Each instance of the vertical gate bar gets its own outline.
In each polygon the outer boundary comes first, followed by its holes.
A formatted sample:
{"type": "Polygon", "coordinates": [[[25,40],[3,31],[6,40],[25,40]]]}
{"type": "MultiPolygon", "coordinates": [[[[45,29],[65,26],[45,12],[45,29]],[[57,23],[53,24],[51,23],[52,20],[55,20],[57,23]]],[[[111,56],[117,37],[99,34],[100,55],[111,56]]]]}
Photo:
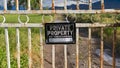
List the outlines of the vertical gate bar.
{"type": "Polygon", "coordinates": [[[4,0],[4,11],[7,11],[7,0],[4,0]]]}
{"type": "Polygon", "coordinates": [[[52,68],[55,68],[55,45],[52,45],[52,68]]]}
{"type": "Polygon", "coordinates": [[[5,38],[6,46],[7,58],[7,62],[8,68],[11,68],[10,61],[10,54],[9,43],[9,39],[8,32],[8,28],[5,28],[5,38]]]}
{"type": "Polygon", "coordinates": [[[31,10],[31,2],[30,1],[32,0],[27,0],[28,2],[28,10],[31,10]]]}
{"type": "Polygon", "coordinates": [[[76,31],[76,68],[79,68],[79,28],[77,28],[76,31]]]}
{"type": "Polygon", "coordinates": [[[117,33],[116,29],[117,31],[116,27],[114,27],[113,34],[113,45],[112,49],[113,47],[112,51],[113,61],[112,60],[113,63],[112,68],[116,68],[116,62],[115,57],[116,59],[115,55],[115,51],[116,41],[116,31],[117,33]]]}
{"type": "Polygon", "coordinates": [[[75,1],[77,2],[76,9],[79,10],[79,0],[75,1]]]}
{"type": "Polygon", "coordinates": [[[88,64],[89,68],[91,68],[91,28],[89,27],[88,31],[89,29],[88,33],[89,32],[88,40],[89,38],[88,42],[89,40],[89,44],[88,48],[89,52],[87,53],[89,53],[88,60],[88,64]]]}
{"type": "Polygon", "coordinates": [[[44,48],[43,45],[43,41],[42,32],[42,28],[40,28],[40,53],[41,59],[40,57],[41,61],[40,59],[41,64],[41,68],[44,68],[44,59],[43,48],[44,48]]]}
{"type": "Polygon", "coordinates": [[[103,51],[104,47],[103,42],[103,27],[101,27],[101,40],[100,53],[100,68],[103,68],[103,51]]]}
{"type": "Polygon", "coordinates": [[[54,4],[54,0],[52,0],[52,10],[56,10],[55,9],[54,5],[55,6],[54,4]]]}
{"type": "Polygon", "coordinates": [[[31,37],[31,28],[28,28],[28,43],[29,55],[29,68],[32,68],[32,50],[31,37]]]}
{"type": "Polygon", "coordinates": [[[41,0],[39,1],[40,5],[40,10],[43,10],[43,0],[41,0]]]}
{"type": "Polygon", "coordinates": [[[89,10],[92,10],[92,0],[89,0],[89,10]]]}
{"type": "Polygon", "coordinates": [[[104,10],[104,0],[101,0],[101,9],[104,10]]]}
{"type": "Polygon", "coordinates": [[[67,10],[67,0],[64,0],[64,10],[67,10]]]}
{"type": "Polygon", "coordinates": [[[65,65],[64,63],[65,67],[63,68],[67,68],[67,45],[64,45],[64,53],[65,65]]]}
{"type": "Polygon", "coordinates": [[[16,0],[16,9],[18,12],[19,8],[19,2],[20,1],[16,0]]]}
{"type": "Polygon", "coordinates": [[[16,28],[16,37],[17,49],[17,62],[18,68],[20,68],[20,34],[19,36],[20,32],[19,34],[19,28],[16,28]]]}

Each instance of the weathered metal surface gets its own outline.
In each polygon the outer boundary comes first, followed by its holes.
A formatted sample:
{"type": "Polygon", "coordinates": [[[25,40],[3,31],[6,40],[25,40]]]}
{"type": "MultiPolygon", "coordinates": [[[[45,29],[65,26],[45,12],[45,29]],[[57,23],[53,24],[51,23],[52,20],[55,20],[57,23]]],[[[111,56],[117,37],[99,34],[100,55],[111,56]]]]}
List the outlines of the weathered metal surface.
{"type": "Polygon", "coordinates": [[[64,10],[67,10],[67,0],[64,0],[64,10]]]}
{"type": "Polygon", "coordinates": [[[40,28],[40,65],[41,63],[40,68],[44,68],[44,54],[43,51],[44,53],[43,49],[44,51],[43,41],[42,30],[44,29],[40,28]]]}
{"type": "Polygon", "coordinates": [[[103,57],[104,53],[103,55],[104,50],[103,52],[104,48],[103,39],[103,28],[101,28],[101,40],[100,53],[100,68],[104,68],[103,65],[104,65],[103,60],[104,58],[103,57]]]}
{"type": "Polygon", "coordinates": [[[18,12],[19,8],[19,2],[20,1],[16,0],[16,9],[18,12]]]}
{"type": "Polygon", "coordinates": [[[92,10],[92,0],[89,0],[89,10],[92,10]]]}
{"type": "Polygon", "coordinates": [[[27,0],[28,5],[27,10],[30,11],[31,9],[31,0],[27,0]]]}
{"type": "Polygon", "coordinates": [[[16,37],[17,49],[17,62],[18,68],[20,68],[20,37],[19,28],[16,28],[16,37]]]}
{"type": "Polygon", "coordinates": [[[0,15],[2,16],[2,22],[1,20],[0,24],[4,24],[6,20],[5,16],[4,15],[0,15]]]}
{"type": "MultiPolygon", "coordinates": [[[[76,23],[76,27],[78,28],[79,27],[83,28],[81,27],[120,27],[120,24],[119,23],[115,24],[104,24],[96,23],[98,24],[94,23],[95,24],[87,23],[76,23]]],[[[3,23],[5,24],[0,24],[0,27],[44,27],[44,25],[40,23],[32,23],[24,24],[20,24],[14,23],[16,24],[10,23],[3,23]]]]}
{"type": "Polygon", "coordinates": [[[5,37],[6,49],[7,61],[7,68],[11,68],[10,59],[10,51],[9,42],[8,29],[9,28],[5,28],[5,37]]]}
{"type": "Polygon", "coordinates": [[[89,32],[88,37],[88,67],[91,68],[92,63],[91,58],[91,28],[89,26],[88,30],[88,34],[89,32]]]}
{"type": "MultiPolygon", "coordinates": [[[[28,33],[29,49],[29,68],[33,67],[32,66],[32,60],[31,56],[32,58],[32,54],[31,51],[32,53],[31,44],[31,29],[32,27],[36,27],[40,28],[40,39],[41,41],[40,40],[41,45],[40,49],[41,55],[41,61],[40,59],[41,63],[41,68],[44,68],[44,64],[43,63],[44,59],[43,54],[43,45],[42,36],[41,32],[42,34],[42,30],[41,28],[45,26],[44,25],[40,23],[36,23],[35,25],[35,23],[31,23],[23,24],[24,23],[20,24],[21,23],[17,24],[14,24],[10,23],[12,24],[2,23],[4,24],[0,24],[0,27],[4,28],[5,26],[5,31],[6,43],[7,56],[8,68],[10,68],[10,57],[9,44],[8,29],[6,27],[11,27],[16,28],[16,32],[17,38],[16,36],[17,40],[16,39],[17,43],[17,50],[18,54],[17,58],[18,68],[20,68],[20,47],[19,32],[19,27],[24,27],[28,28],[28,33]]],[[[83,23],[76,23],[76,28],[77,30],[76,34],[77,38],[75,39],[77,39],[76,43],[77,41],[76,46],[76,68],[79,68],[79,28],[85,27],[89,27],[89,35],[88,39],[89,47],[88,46],[89,52],[89,59],[88,57],[89,61],[88,59],[89,63],[89,68],[91,68],[91,27],[101,27],[101,55],[100,59],[101,57],[100,63],[101,67],[99,68],[103,68],[103,28],[108,27],[114,27],[112,28],[119,27],[120,25],[120,24],[116,23],[118,24],[100,24],[96,23],[98,24],[83,23]]],[[[115,57],[114,52],[116,51],[114,51],[116,40],[116,31],[114,31],[113,42],[113,58],[114,56],[113,61],[114,61],[113,64],[113,68],[115,68],[115,57]]],[[[64,49],[64,53],[65,63],[64,61],[65,65],[65,68],[67,68],[67,61],[68,63],[67,58],[67,47],[65,44],[64,49]]],[[[53,65],[52,63],[53,68],[55,68],[55,47],[53,47],[52,54],[52,59],[53,65]]]]}
{"type": "Polygon", "coordinates": [[[76,10],[77,10],[81,9],[79,7],[79,0],[76,0],[77,4],[76,5],[76,10]]]}
{"type": "Polygon", "coordinates": [[[55,10],[55,5],[54,0],[52,0],[52,10],[55,10]]]}
{"type": "MultiPolygon", "coordinates": [[[[76,10],[67,10],[67,0],[64,0],[64,10],[55,10],[55,5],[54,0],[52,0],[52,10],[43,10],[43,0],[41,0],[39,1],[40,5],[38,6],[40,6],[40,10],[31,10],[31,5],[30,1],[32,0],[27,0],[27,10],[19,10],[19,2],[20,1],[16,0],[16,10],[7,10],[7,0],[4,0],[4,10],[0,10],[0,14],[64,14],[73,13],[77,14],[88,13],[120,13],[120,10],[110,9],[105,9],[104,0],[101,0],[101,9],[99,10],[92,10],[92,0],[89,0],[89,9],[87,10],[79,10],[80,6],[79,8],[79,0],[76,0],[77,4],[76,6],[76,10]]],[[[7,64],[8,68],[10,68],[10,54],[9,45],[8,28],[11,27],[16,28],[16,35],[17,51],[17,62],[18,68],[20,68],[20,40],[19,29],[20,27],[24,27],[28,28],[28,47],[29,52],[28,56],[29,56],[28,62],[29,66],[27,67],[32,68],[32,50],[31,33],[31,28],[36,27],[40,28],[40,54],[41,60],[40,58],[41,66],[39,67],[44,68],[44,62],[43,49],[44,45],[43,47],[42,29],[44,26],[43,24],[39,23],[16,23],[12,24],[12,23],[7,24],[9,23],[4,23],[6,18],[3,15],[3,21],[1,25],[0,23],[0,28],[5,28],[5,38],[6,46],[7,60],[7,64]]],[[[88,67],[91,68],[92,64],[91,59],[91,28],[94,27],[92,28],[100,27],[101,29],[101,44],[100,48],[101,46],[100,57],[100,68],[103,68],[104,63],[103,62],[103,47],[104,49],[103,40],[103,28],[107,27],[111,27],[115,28],[116,27],[120,27],[120,24],[119,23],[113,24],[102,24],[98,23],[94,24],[90,23],[76,23],[76,31],[77,29],[76,35],[77,39],[76,37],[76,68],[79,68],[79,28],[88,27],[88,46],[89,44],[88,48],[89,52],[88,50],[88,67]]],[[[116,37],[116,29],[114,29],[113,34],[113,50],[112,54],[113,58],[113,66],[111,67],[115,68],[116,63],[115,62],[115,53],[116,37]]],[[[67,62],[68,64],[67,57],[67,45],[64,45],[64,63],[65,67],[63,68],[67,68],[67,62]]],[[[53,45],[52,48],[52,68],[55,68],[55,45],[53,45]]]]}
{"type": "Polygon", "coordinates": [[[68,68],[67,63],[68,63],[67,58],[67,45],[64,45],[64,61],[65,59],[64,63],[65,67],[63,68],[68,68]]]}
{"type": "Polygon", "coordinates": [[[76,27],[120,27],[120,24],[119,23],[113,24],[107,24],[95,23],[94,24],[90,23],[76,23],[76,27]]]}
{"type": "Polygon", "coordinates": [[[105,10],[104,7],[104,0],[101,0],[101,10],[104,11],[105,10]]]}
{"type": "Polygon", "coordinates": [[[79,68],[79,28],[77,28],[76,31],[76,68],[79,68]]]}
{"type": "Polygon", "coordinates": [[[4,0],[4,11],[7,11],[7,0],[4,0]]]}
{"type": "Polygon", "coordinates": [[[4,24],[0,24],[0,27],[41,27],[45,26],[40,23],[36,23],[35,25],[35,23],[23,24],[14,24],[10,23],[12,24],[8,23],[10,24],[6,23],[4,24]]]}
{"type": "Polygon", "coordinates": [[[8,10],[7,9],[7,0],[4,0],[4,10],[2,10],[1,9],[0,14],[31,14],[35,13],[40,14],[51,14],[55,13],[59,14],[63,14],[66,13],[64,14],[69,13],[120,13],[120,10],[110,9],[105,9],[104,6],[105,8],[104,4],[104,0],[101,0],[101,9],[97,10],[92,10],[92,0],[89,0],[88,6],[89,4],[89,9],[87,10],[79,10],[80,5],[79,7],[79,2],[80,1],[76,0],[77,3],[76,6],[76,10],[68,10],[67,7],[67,0],[64,0],[64,10],[55,10],[55,5],[54,0],[52,0],[51,6],[52,4],[52,10],[43,10],[43,2],[42,4],[43,0],[39,0],[40,6],[39,4],[40,10],[31,10],[31,2],[30,1],[32,0],[27,0],[27,10],[19,10],[19,2],[20,1],[16,0],[16,10],[10,10],[12,11],[8,10]]]}
{"type": "Polygon", "coordinates": [[[19,15],[18,18],[18,22],[21,24],[27,24],[29,21],[29,16],[27,15],[23,15],[25,16],[27,20],[25,22],[21,21],[21,15],[19,15]]]}
{"type": "Polygon", "coordinates": [[[40,10],[43,10],[43,0],[39,0],[40,6],[40,10]]]}
{"type": "MultiPolygon", "coordinates": [[[[54,14],[52,13],[60,14],[64,14],[73,13],[78,14],[82,13],[80,14],[86,13],[120,13],[120,10],[110,9],[104,9],[104,12],[101,10],[54,10],[54,13],[53,10],[28,10],[30,11],[26,10],[21,10],[17,11],[13,10],[8,10],[6,11],[0,10],[0,14],[54,14]]],[[[66,9],[66,8],[65,7],[65,9],[66,9]]]]}
{"type": "Polygon", "coordinates": [[[29,68],[32,68],[32,49],[31,36],[31,28],[28,28],[28,46],[29,54],[28,65],[29,63],[29,68]]]}
{"type": "Polygon", "coordinates": [[[55,68],[55,45],[52,45],[52,68],[55,68]]]}

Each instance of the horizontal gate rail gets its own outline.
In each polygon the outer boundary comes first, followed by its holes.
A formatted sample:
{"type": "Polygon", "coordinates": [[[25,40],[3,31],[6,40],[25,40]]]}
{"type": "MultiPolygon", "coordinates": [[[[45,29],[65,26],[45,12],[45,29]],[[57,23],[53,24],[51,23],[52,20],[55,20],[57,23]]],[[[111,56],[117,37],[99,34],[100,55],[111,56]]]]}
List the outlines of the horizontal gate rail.
{"type": "MultiPolygon", "coordinates": [[[[29,55],[28,60],[28,67],[31,68],[32,68],[33,61],[32,60],[32,32],[31,28],[35,27],[36,28],[40,28],[40,35],[39,33],[40,37],[40,59],[41,57],[40,61],[41,65],[39,66],[42,68],[44,68],[44,56],[43,51],[44,47],[43,43],[44,44],[42,35],[44,24],[40,23],[27,23],[29,22],[23,23],[5,23],[4,24],[5,20],[4,18],[3,23],[0,23],[0,28],[4,28],[5,32],[5,38],[6,48],[7,68],[11,68],[12,63],[11,65],[10,61],[11,62],[10,58],[10,54],[9,37],[8,28],[16,28],[16,34],[17,56],[17,64],[18,66],[16,67],[20,68],[20,56],[21,58],[20,53],[20,32],[19,28],[24,27],[28,29],[28,47],[29,48],[28,50],[29,52],[28,57],[29,55]]],[[[89,5],[87,10],[84,10],[79,7],[80,4],[78,0],[76,0],[76,10],[71,10],[67,9],[67,0],[64,0],[64,7],[63,5],[64,9],[63,10],[59,10],[55,9],[55,0],[52,0],[51,6],[52,6],[51,10],[44,10],[43,7],[43,0],[39,0],[39,8],[40,6],[39,10],[32,10],[31,8],[31,4],[30,0],[27,0],[27,7],[26,5],[27,9],[25,10],[19,10],[19,0],[15,0],[16,4],[16,10],[8,10],[7,7],[7,0],[4,0],[4,10],[0,10],[0,14],[31,14],[65,14],[72,13],[76,14],[83,13],[120,13],[120,10],[112,9],[105,9],[104,2],[104,0],[101,0],[101,9],[97,10],[93,9],[92,6],[92,0],[89,0],[88,5],[89,5]]],[[[104,48],[103,33],[104,35],[103,29],[106,27],[114,27],[112,28],[120,27],[120,25],[119,23],[113,24],[100,24],[100,22],[98,23],[76,23],[76,68],[79,68],[79,61],[80,63],[79,58],[79,28],[82,28],[87,27],[88,29],[88,51],[89,49],[88,54],[88,68],[92,68],[92,63],[91,59],[92,61],[91,46],[92,46],[91,41],[92,37],[91,36],[91,28],[95,28],[97,27],[101,28],[101,41],[100,46],[101,44],[100,49],[100,68],[103,68],[104,66],[104,62],[103,64],[104,60],[103,60],[104,58],[103,53],[104,48]]],[[[116,63],[115,62],[115,53],[116,37],[116,29],[114,29],[113,32],[113,50],[112,54],[113,58],[113,68],[115,68],[116,63]]],[[[64,45],[64,68],[68,68],[68,64],[67,45],[64,45]]],[[[55,57],[55,49],[56,51],[55,47],[57,46],[53,45],[52,46],[52,68],[55,68],[55,61],[56,63],[55,59],[56,55],[55,57]]]]}
{"type": "Polygon", "coordinates": [[[0,14],[55,14],[53,13],[58,14],[62,14],[73,13],[77,14],[82,13],[120,13],[120,10],[109,9],[108,11],[107,9],[103,11],[101,10],[33,10],[27,11],[29,10],[22,10],[16,11],[10,10],[4,11],[0,11],[0,14]]]}
{"type": "Polygon", "coordinates": [[[43,25],[39,23],[38,24],[34,23],[24,24],[12,24],[8,23],[10,24],[4,23],[6,24],[0,24],[0,27],[43,27],[43,25]]]}
{"type": "MultiPolygon", "coordinates": [[[[17,45],[16,43],[17,47],[16,45],[17,49],[17,62],[18,68],[20,68],[20,29],[19,31],[20,27],[24,27],[28,29],[28,49],[29,47],[28,52],[29,50],[28,54],[29,58],[28,56],[28,67],[31,68],[32,68],[32,62],[33,64],[32,57],[32,44],[31,40],[32,34],[31,35],[32,31],[31,28],[35,27],[36,28],[41,28],[39,29],[40,33],[40,58],[41,58],[40,61],[40,65],[41,63],[40,67],[43,68],[44,68],[44,57],[43,50],[44,46],[43,43],[44,45],[42,34],[44,25],[40,23],[29,23],[25,24],[21,23],[22,24],[18,23],[20,24],[15,23],[15,24],[10,23],[6,24],[8,23],[2,23],[4,24],[0,24],[0,28],[4,28],[5,30],[5,36],[6,48],[7,62],[8,68],[10,68],[12,64],[10,62],[10,51],[9,40],[9,36],[8,29],[12,27],[12,28],[16,28],[16,39],[17,45]]],[[[113,68],[115,68],[116,62],[115,57],[115,53],[116,37],[116,27],[120,27],[120,25],[118,24],[101,24],[95,23],[97,24],[93,23],[95,24],[89,23],[76,23],[76,45],[75,43],[76,47],[76,68],[79,68],[80,59],[79,58],[79,46],[80,48],[79,44],[80,40],[79,39],[79,28],[82,28],[87,27],[88,29],[88,51],[89,49],[88,54],[88,68],[92,68],[92,56],[91,52],[92,53],[91,49],[92,45],[91,41],[92,37],[92,30],[91,32],[92,28],[100,27],[99,28],[101,29],[101,33],[100,48],[100,68],[103,68],[104,66],[104,55],[103,57],[104,53],[104,45],[103,36],[104,32],[103,32],[105,27],[110,27],[114,28],[113,33],[113,53],[112,51],[113,60],[112,65],[113,63],[113,68]]],[[[56,65],[55,60],[56,56],[55,54],[56,52],[55,45],[52,45],[52,68],[57,68],[55,67],[56,65]]],[[[64,45],[64,67],[67,68],[68,68],[68,64],[67,45],[64,45]]]]}
{"type": "MultiPolygon", "coordinates": [[[[119,23],[113,24],[106,24],[94,23],[95,24],[89,23],[76,23],[76,27],[78,28],[79,27],[120,27],[120,24],[119,23]]],[[[40,23],[35,23],[21,24],[14,24],[10,23],[6,23],[4,24],[0,24],[0,27],[44,27],[44,25],[40,23]]]]}
{"type": "Polygon", "coordinates": [[[67,9],[67,0],[64,0],[64,4],[63,8],[65,8],[63,10],[59,10],[55,9],[55,4],[54,0],[52,0],[51,7],[52,5],[51,10],[44,10],[43,7],[43,3],[44,5],[43,0],[40,0],[39,2],[39,6],[40,8],[36,10],[32,10],[31,8],[31,4],[30,0],[27,0],[27,9],[25,10],[19,10],[19,2],[20,1],[16,0],[16,10],[8,10],[7,7],[7,0],[4,0],[4,10],[0,10],[0,14],[30,14],[34,13],[41,14],[50,14],[55,13],[59,14],[68,13],[120,13],[120,10],[119,9],[117,10],[113,8],[114,9],[105,9],[104,6],[105,8],[104,4],[104,0],[101,0],[101,9],[92,9],[92,0],[90,0],[88,1],[88,5],[89,5],[87,10],[84,10],[79,7],[80,4],[78,0],[76,0],[76,10],[71,10],[67,9]]]}

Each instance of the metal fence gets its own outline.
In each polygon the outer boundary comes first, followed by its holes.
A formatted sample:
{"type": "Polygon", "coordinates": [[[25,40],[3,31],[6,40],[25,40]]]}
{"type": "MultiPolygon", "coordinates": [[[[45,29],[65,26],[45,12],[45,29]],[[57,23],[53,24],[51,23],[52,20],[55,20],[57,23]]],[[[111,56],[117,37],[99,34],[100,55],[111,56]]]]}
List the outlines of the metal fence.
{"type": "Polygon", "coordinates": [[[43,0],[39,0],[40,10],[31,10],[31,4],[30,0],[27,0],[27,8],[28,6],[27,10],[19,10],[19,2],[20,1],[16,0],[16,11],[12,10],[7,10],[7,0],[4,0],[4,10],[0,11],[0,14],[9,14],[7,13],[14,14],[30,14],[34,13],[41,14],[52,14],[53,13],[62,14],[66,13],[64,14],[69,13],[120,13],[120,10],[112,9],[107,10],[109,9],[103,9],[105,8],[104,4],[104,0],[101,0],[101,9],[99,10],[92,10],[92,0],[89,0],[88,6],[89,4],[89,9],[87,10],[80,10],[82,9],[78,6],[80,5],[79,0],[76,0],[76,10],[67,10],[67,0],[64,0],[64,10],[55,10],[55,4],[54,0],[52,0],[51,6],[52,6],[51,10],[43,10],[43,0]]]}
{"type": "MultiPolygon", "coordinates": [[[[25,22],[27,23],[23,23],[19,20],[20,23],[16,24],[17,23],[12,24],[14,23],[5,23],[5,19],[4,15],[3,16],[3,21],[0,25],[0,28],[4,28],[5,32],[5,38],[7,57],[7,67],[10,68],[11,68],[10,58],[10,54],[9,37],[8,28],[16,28],[16,39],[17,45],[16,43],[17,47],[17,62],[18,68],[20,68],[20,33],[19,28],[24,27],[28,29],[28,41],[29,45],[28,43],[29,51],[29,58],[28,60],[29,66],[27,67],[32,68],[32,57],[31,59],[32,50],[31,33],[31,28],[35,27],[36,28],[40,28],[40,42],[41,46],[40,49],[41,63],[41,67],[39,68],[44,68],[44,59],[43,55],[44,56],[43,52],[44,42],[42,36],[42,32],[44,25],[39,23],[28,23],[28,21],[25,22]]],[[[120,10],[108,10],[104,9],[104,0],[101,0],[101,10],[92,10],[92,0],[89,0],[89,10],[80,10],[79,6],[78,5],[79,5],[79,1],[77,0],[76,3],[77,1],[77,10],[67,10],[67,5],[66,7],[67,0],[64,1],[64,10],[55,10],[54,5],[54,0],[52,0],[52,10],[43,10],[42,3],[43,5],[42,0],[40,0],[40,10],[31,10],[30,0],[26,1],[28,2],[28,9],[26,10],[19,10],[19,2],[20,1],[16,0],[16,10],[7,10],[7,0],[4,0],[4,10],[1,10],[0,13],[1,14],[34,14],[32,13],[41,14],[55,14],[53,13],[59,14],[76,13],[119,13],[120,11],[120,10]]],[[[92,63],[91,62],[91,28],[95,28],[97,27],[101,28],[101,42],[100,49],[101,47],[100,54],[100,68],[104,68],[103,65],[104,65],[103,62],[104,61],[103,58],[103,47],[104,49],[103,40],[103,29],[106,27],[114,27],[112,28],[119,27],[120,25],[118,24],[97,24],[81,23],[76,23],[76,68],[79,68],[79,50],[80,52],[79,47],[80,47],[79,44],[80,40],[79,39],[79,28],[88,27],[88,35],[89,53],[88,51],[89,55],[88,58],[89,66],[87,67],[91,68],[92,63]]],[[[116,37],[116,29],[114,30],[113,43],[113,68],[115,68],[115,57],[114,52],[115,54],[116,37]]],[[[53,45],[52,48],[52,68],[55,68],[55,45],[53,45]]],[[[67,68],[67,47],[68,46],[64,45],[64,60],[65,64],[64,68],[67,68]]]]}
{"type": "MultiPolygon", "coordinates": [[[[17,47],[17,62],[18,68],[20,68],[20,35],[19,28],[24,27],[28,29],[28,42],[29,46],[28,44],[29,50],[29,60],[28,58],[29,62],[28,60],[29,64],[29,68],[32,68],[32,58],[30,57],[32,57],[31,53],[32,55],[32,50],[31,35],[31,28],[36,27],[36,28],[40,28],[40,42],[41,46],[40,44],[41,63],[40,62],[41,66],[40,68],[44,68],[44,63],[43,50],[44,44],[42,32],[44,25],[40,24],[33,23],[23,24],[11,24],[3,23],[5,24],[0,24],[0,28],[4,28],[5,32],[5,42],[6,42],[7,62],[8,68],[10,68],[11,63],[10,62],[10,54],[9,37],[8,28],[16,28],[16,41],[17,45],[16,43],[17,47]]],[[[101,40],[100,49],[101,47],[100,54],[100,68],[103,68],[104,64],[103,61],[104,63],[103,52],[104,47],[103,40],[103,29],[106,27],[113,27],[113,28],[117,27],[116,25],[106,24],[93,24],[81,23],[77,23],[76,26],[76,68],[79,68],[79,55],[80,57],[79,50],[80,52],[79,47],[80,47],[79,44],[80,40],[79,39],[79,28],[88,27],[88,44],[89,50],[88,54],[89,52],[89,57],[88,62],[89,60],[89,66],[87,67],[91,68],[92,63],[91,58],[91,45],[92,47],[91,42],[91,28],[95,28],[97,27],[101,28],[101,40]]],[[[116,37],[116,29],[114,30],[113,43],[113,68],[117,67],[115,65],[115,57],[114,52],[115,54],[116,37]]],[[[52,45],[52,67],[55,68],[55,45],[52,45]]],[[[65,68],[67,68],[67,47],[68,46],[64,45],[64,56],[65,68]]]]}

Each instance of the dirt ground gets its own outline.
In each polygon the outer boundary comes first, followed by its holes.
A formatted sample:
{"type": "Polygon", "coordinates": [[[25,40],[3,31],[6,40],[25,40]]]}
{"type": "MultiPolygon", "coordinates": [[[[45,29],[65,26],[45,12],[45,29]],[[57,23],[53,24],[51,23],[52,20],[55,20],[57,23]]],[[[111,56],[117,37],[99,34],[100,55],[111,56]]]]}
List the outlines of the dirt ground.
{"type": "MultiPolygon", "coordinates": [[[[79,68],[88,68],[88,42],[87,42],[88,40],[87,33],[83,32],[85,33],[81,33],[80,31],[80,35],[79,50],[79,68]]],[[[91,56],[92,60],[92,68],[100,68],[100,60],[99,55],[98,57],[95,53],[96,48],[100,46],[100,39],[98,38],[92,38],[91,42],[92,46],[91,44],[92,48],[91,49],[92,58],[91,56]]],[[[62,45],[56,45],[55,49],[56,49],[55,55],[56,53],[55,61],[56,59],[55,63],[55,67],[58,68],[64,68],[64,46],[62,45]]],[[[68,57],[67,55],[68,61],[68,68],[76,68],[76,48],[75,50],[76,46],[77,45],[67,45],[67,53],[68,57]]],[[[51,59],[52,55],[52,51],[51,53],[52,46],[50,45],[45,45],[44,50],[44,64],[45,68],[52,68],[52,57],[51,59]]],[[[112,68],[112,66],[105,62],[104,63],[104,68],[112,68]]]]}

